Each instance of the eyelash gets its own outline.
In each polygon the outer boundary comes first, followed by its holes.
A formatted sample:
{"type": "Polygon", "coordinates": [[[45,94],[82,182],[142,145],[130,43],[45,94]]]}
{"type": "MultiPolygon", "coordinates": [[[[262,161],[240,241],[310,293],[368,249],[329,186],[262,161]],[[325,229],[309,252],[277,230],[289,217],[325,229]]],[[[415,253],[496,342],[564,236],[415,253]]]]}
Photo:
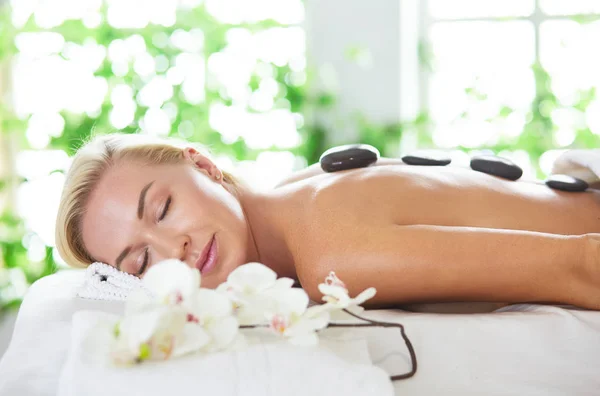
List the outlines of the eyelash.
{"type": "MultiPolygon", "coordinates": [[[[144,258],[143,263],[139,271],[138,272],[138,276],[144,273],[148,264],[149,260],[149,252],[147,247],[144,252],[144,258]]],[[[158,219],[158,221],[162,221],[165,217],[169,209],[172,200],[171,196],[169,196],[165,203],[164,208],[161,214],[158,219]]]]}
{"type": "Polygon", "coordinates": [[[167,213],[170,206],[172,199],[170,195],[166,201],[163,211],[158,219],[158,221],[162,221],[165,217],[167,213]]]}
{"type": "Polygon", "coordinates": [[[144,271],[145,271],[149,261],[149,252],[147,247],[144,252],[144,260],[142,265],[138,273],[138,276],[144,273],[144,271]]]}

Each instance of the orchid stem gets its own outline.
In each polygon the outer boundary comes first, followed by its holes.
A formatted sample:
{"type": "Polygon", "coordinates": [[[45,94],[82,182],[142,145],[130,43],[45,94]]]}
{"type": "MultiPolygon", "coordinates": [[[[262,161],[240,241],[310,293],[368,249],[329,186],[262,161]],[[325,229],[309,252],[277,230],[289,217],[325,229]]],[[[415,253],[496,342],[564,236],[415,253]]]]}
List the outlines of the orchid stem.
{"type": "Polygon", "coordinates": [[[417,360],[413,345],[405,332],[403,324],[395,323],[378,321],[366,318],[353,313],[346,309],[342,310],[355,318],[368,322],[369,323],[347,324],[342,324],[330,323],[327,327],[386,327],[384,328],[393,327],[399,328],[401,335],[405,342],[410,356],[411,364],[411,369],[408,373],[390,376],[391,380],[395,381],[409,378],[415,375],[417,368],[417,360]]]}
{"type": "MultiPolygon", "coordinates": [[[[417,360],[413,345],[405,332],[404,325],[397,323],[378,321],[362,317],[347,310],[348,309],[343,309],[343,311],[355,318],[368,322],[368,323],[343,324],[335,323],[329,323],[327,328],[334,327],[382,327],[386,328],[391,327],[399,328],[401,335],[405,342],[410,356],[411,364],[411,369],[408,373],[390,376],[391,381],[395,381],[409,378],[415,375],[417,368],[417,360]]],[[[240,325],[239,329],[268,328],[270,325],[240,325]]]]}

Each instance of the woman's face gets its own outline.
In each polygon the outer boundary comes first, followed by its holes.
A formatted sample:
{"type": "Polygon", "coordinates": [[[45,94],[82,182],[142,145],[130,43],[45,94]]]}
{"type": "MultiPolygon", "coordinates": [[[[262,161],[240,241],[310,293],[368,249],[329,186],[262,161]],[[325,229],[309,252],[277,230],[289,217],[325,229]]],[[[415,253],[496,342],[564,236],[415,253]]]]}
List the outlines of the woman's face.
{"type": "Polygon", "coordinates": [[[239,202],[225,187],[220,171],[205,157],[192,150],[186,152],[186,164],[149,166],[134,162],[118,163],[107,171],[91,194],[82,223],[82,234],[84,245],[94,259],[116,267],[125,272],[141,276],[154,264],[164,259],[175,258],[182,260],[191,267],[201,269],[203,287],[213,288],[222,283],[233,269],[246,262],[249,240],[248,226],[239,202]],[[205,265],[214,260],[214,265],[205,265]],[[213,247],[209,249],[214,236],[213,247]]]}

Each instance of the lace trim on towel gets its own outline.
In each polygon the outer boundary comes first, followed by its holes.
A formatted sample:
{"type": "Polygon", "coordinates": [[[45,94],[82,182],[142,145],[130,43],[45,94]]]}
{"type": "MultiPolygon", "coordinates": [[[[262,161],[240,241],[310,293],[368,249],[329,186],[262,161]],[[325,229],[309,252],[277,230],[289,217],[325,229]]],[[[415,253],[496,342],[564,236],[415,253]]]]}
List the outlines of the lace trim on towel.
{"type": "Polygon", "coordinates": [[[139,287],[143,287],[140,279],[133,275],[121,271],[107,264],[97,262],[90,265],[86,270],[84,282],[76,294],[79,298],[114,301],[124,301],[132,290],[139,287]]]}

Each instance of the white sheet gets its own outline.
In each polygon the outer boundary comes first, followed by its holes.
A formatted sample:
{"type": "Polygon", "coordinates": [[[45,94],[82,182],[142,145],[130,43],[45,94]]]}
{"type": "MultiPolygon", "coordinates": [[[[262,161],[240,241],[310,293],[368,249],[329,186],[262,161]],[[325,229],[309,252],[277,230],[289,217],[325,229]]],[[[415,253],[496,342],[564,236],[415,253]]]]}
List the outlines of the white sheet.
{"type": "MultiPolygon", "coordinates": [[[[428,396],[437,394],[466,396],[473,395],[542,395],[547,396],[570,395],[600,395],[600,312],[555,307],[524,304],[497,313],[461,315],[412,313],[396,310],[368,311],[369,317],[403,323],[416,351],[419,367],[415,378],[394,383],[397,395],[428,396]]],[[[85,309],[97,309],[108,312],[119,313],[123,303],[75,299],[75,292],[83,278],[83,271],[66,271],[40,280],[29,291],[20,312],[12,342],[0,363],[0,396],[56,396],[59,374],[64,365],[69,345],[72,317],[74,312],[85,309]]],[[[389,329],[360,330],[367,338],[371,359],[391,373],[408,372],[408,355],[397,330],[389,329]]],[[[97,384],[103,386],[100,377],[97,384]]]]}
{"type": "Polygon", "coordinates": [[[173,394],[180,396],[195,396],[199,394],[227,396],[307,396],[328,396],[336,394],[350,396],[392,396],[394,391],[388,375],[381,369],[370,364],[365,339],[358,336],[351,340],[338,340],[345,349],[343,355],[351,354],[351,361],[341,357],[323,344],[311,347],[297,347],[284,343],[272,344],[258,343],[242,350],[201,355],[193,355],[158,363],[154,362],[128,368],[115,368],[101,358],[110,346],[110,325],[107,333],[91,336],[89,330],[103,320],[112,323],[116,316],[94,311],[83,311],[75,314],[71,334],[71,347],[60,377],[58,396],[131,396],[134,385],[136,394],[147,396],[173,394]],[[102,379],[102,386],[98,386],[98,379],[102,379]]]}
{"type": "Polygon", "coordinates": [[[66,358],[69,344],[70,328],[73,313],[82,309],[98,309],[108,312],[119,313],[122,309],[122,303],[104,301],[84,300],[74,297],[83,280],[84,270],[67,270],[41,279],[30,287],[20,309],[10,345],[0,361],[0,396],[56,396],[58,376],[66,358]]]}
{"type": "MultiPolygon", "coordinates": [[[[384,311],[370,312],[369,316],[376,319],[403,322],[414,345],[419,362],[419,369],[414,379],[395,383],[396,395],[469,395],[585,396],[600,395],[600,312],[564,307],[521,304],[507,307],[504,311],[485,314],[455,315],[424,314],[416,313],[408,314],[395,311],[384,311]]],[[[405,350],[389,336],[375,341],[370,338],[371,353],[376,364],[391,348],[405,350]]],[[[404,355],[399,359],[391,359],[385,367],[390,369],[400,366],[407,367],[404,355]]]]}

